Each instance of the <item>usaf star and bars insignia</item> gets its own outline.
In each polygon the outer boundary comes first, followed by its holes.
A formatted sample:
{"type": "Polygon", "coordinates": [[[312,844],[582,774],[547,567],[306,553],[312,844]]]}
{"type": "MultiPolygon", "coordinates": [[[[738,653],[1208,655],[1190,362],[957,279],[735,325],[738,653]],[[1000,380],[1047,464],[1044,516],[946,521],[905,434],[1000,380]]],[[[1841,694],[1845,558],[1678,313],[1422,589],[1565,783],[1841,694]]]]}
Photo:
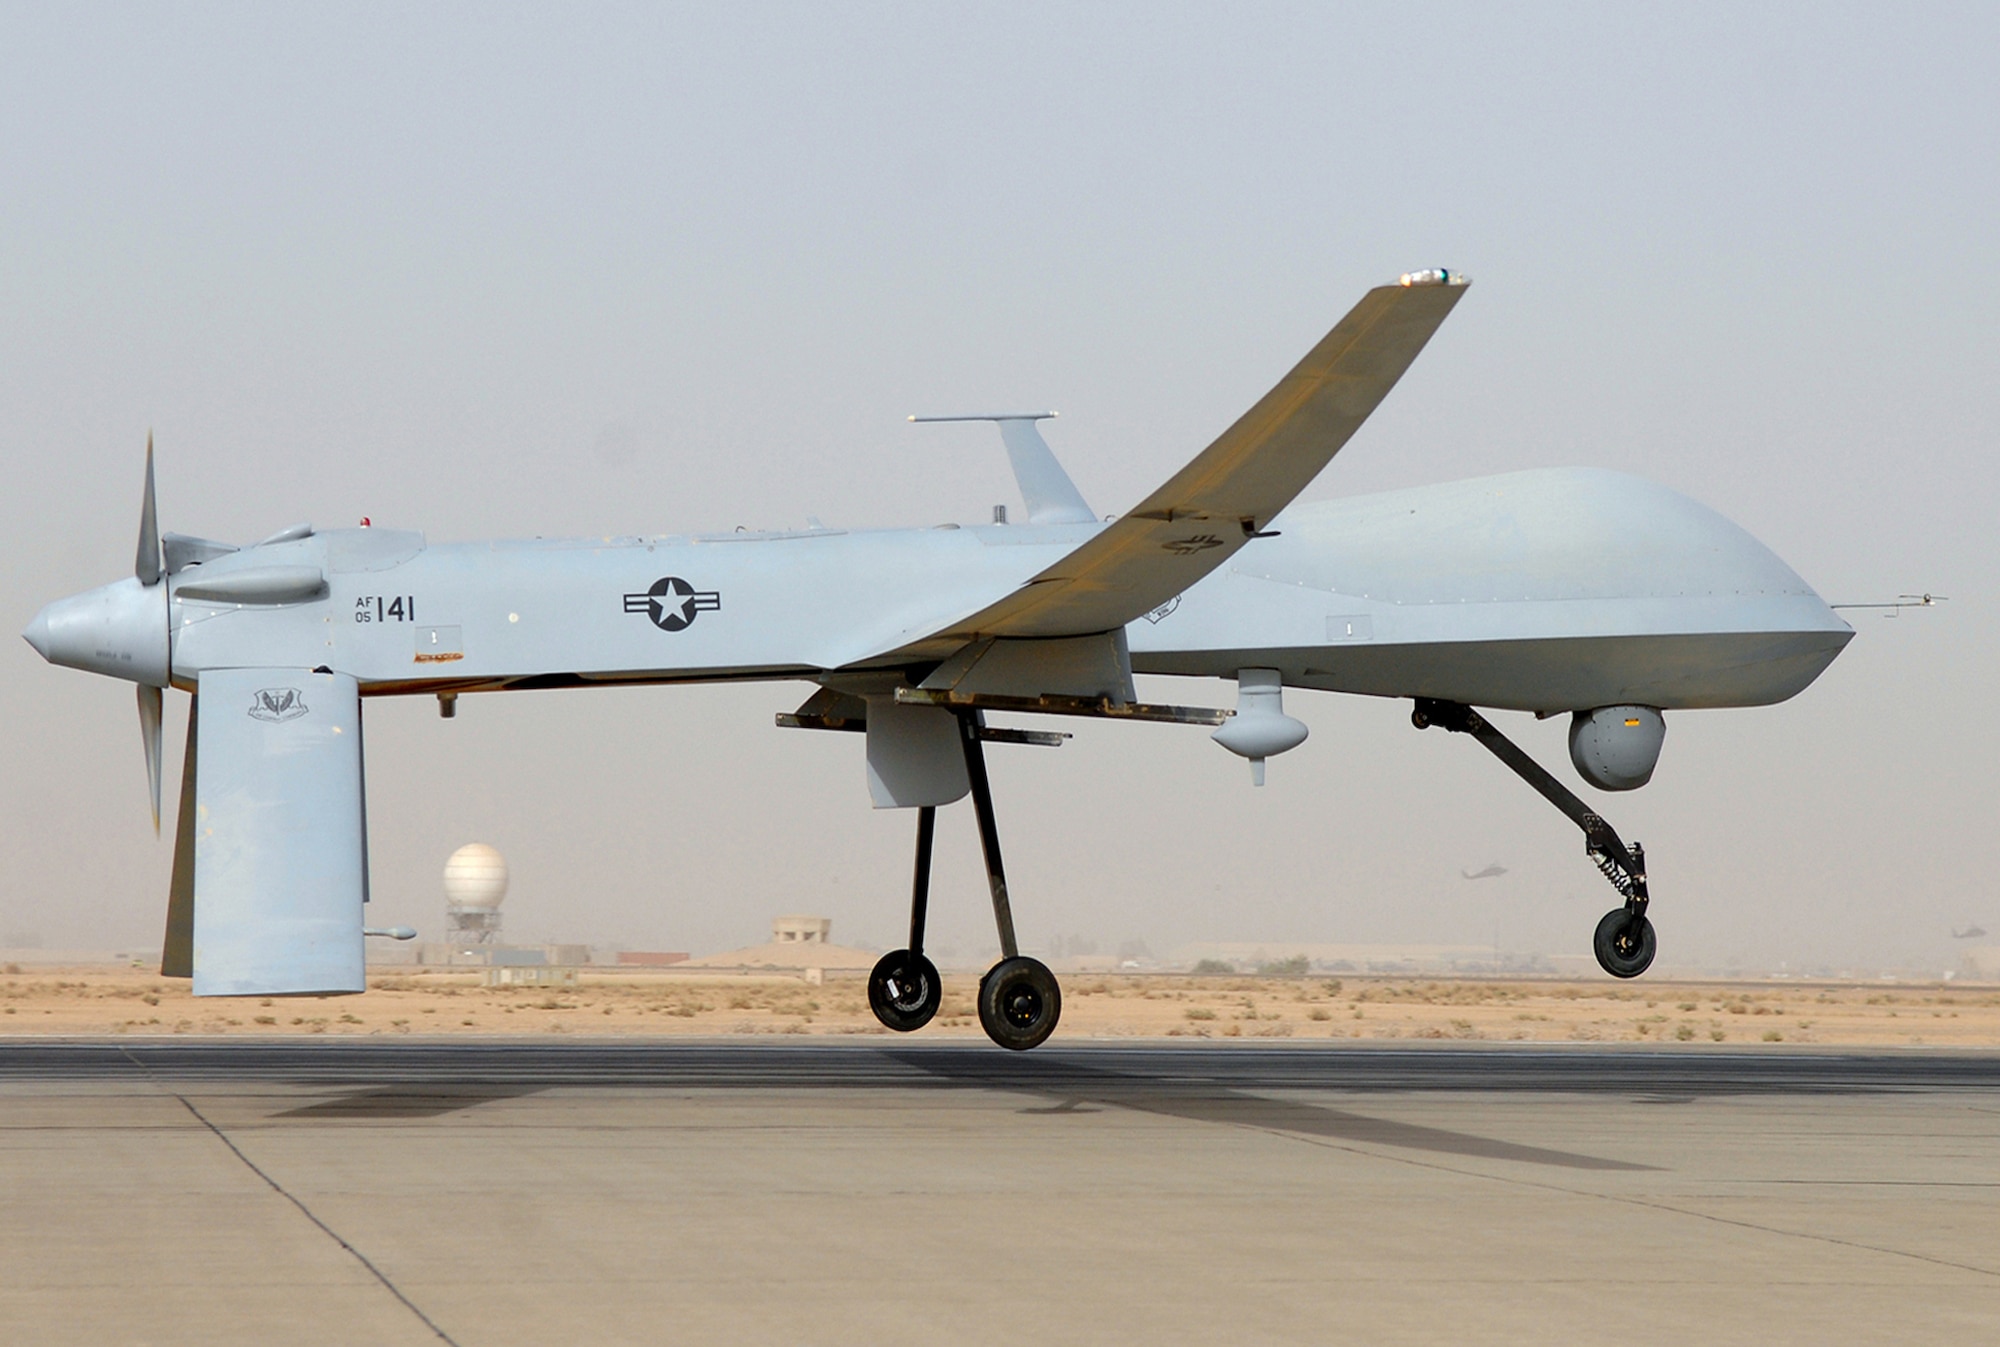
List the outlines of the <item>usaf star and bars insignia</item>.
{"type": "Polygon", "coordinates": [[[689,627],[700,612],[721,610],[720,591],[698,591],[687,581],[675,575],[658,579],[644,593],[628,593],[623,596],[625,613],[644,613],[658,627],[669,632],[677,632],[689,627]]]}

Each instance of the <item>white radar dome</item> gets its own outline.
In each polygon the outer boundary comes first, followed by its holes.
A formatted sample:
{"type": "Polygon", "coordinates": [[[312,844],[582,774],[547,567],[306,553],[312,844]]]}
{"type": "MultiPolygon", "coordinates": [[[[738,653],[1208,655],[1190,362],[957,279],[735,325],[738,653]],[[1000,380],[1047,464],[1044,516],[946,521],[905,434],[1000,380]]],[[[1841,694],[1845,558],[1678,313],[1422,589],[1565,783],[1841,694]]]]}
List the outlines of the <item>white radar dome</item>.
{"type": "Polygon", "coordinates": [[[471,843],[460,848],[451,855],[444,868],[443,883],[448,901],[453,907],[492,910],[499,907],[507,891],[509,874],[505,859],[497,849],[484,843],[471,843]]]}

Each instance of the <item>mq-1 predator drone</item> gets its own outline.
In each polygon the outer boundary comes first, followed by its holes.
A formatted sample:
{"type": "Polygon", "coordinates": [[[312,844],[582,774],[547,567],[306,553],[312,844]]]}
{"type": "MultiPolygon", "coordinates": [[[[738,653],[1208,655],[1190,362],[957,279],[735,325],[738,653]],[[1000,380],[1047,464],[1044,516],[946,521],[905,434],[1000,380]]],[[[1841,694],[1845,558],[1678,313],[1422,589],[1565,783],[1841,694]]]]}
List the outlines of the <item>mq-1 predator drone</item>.
{"type": "Polygon", "coordinates": [[[158,827],[163,688],[192,693],[162,974],[192,978],[196,996],[362,992],[367,874],[361,702],[368,695],[433,694],[448,717],[461,694],[491,690],[752,679],[812,680],[819,689],[780,725],[864,734],[867,782],[875,807],[918,810],[909,946],[883,956],[868,983],[872,1009],[888,1028],[914,1031],[936,1014],[942,991],[923,939],[936,808],[971,794],[1003,957],[982,979],[978,1013],[989,1036],[1008,1049],[1034,1048],[1056,1027],[1061,992],[1049,968],[1018,951],[985,762],[986,743],[1059,744],[1067,735],[987,725],[989,711],[1203,724],[1262,781],[1265,760],[1300,745],[1308,730],[1282,708],[1285,687],[1414,699],[1414,723],[1471,735],[1569,817],[1623,900],[1596,927],[1595,956],[1612,976],[1640,975],[1656,952],[1643,854],[1473,707],[1570,714],[1571,761],[1590,784],[1613,792],[1643,786],[1655,768],[1668,710],[1776,704],[1808,686],[1854,634],[1798,575],[1739,527],[1675,491],[1619,473],[1582,469],[1532,471],[1288,508],[1383,399],[1465,292],[1462,276],[1433,269],[1372,290],[1256,405],[1155,492],[1108,522],[1088,507],[1026,413],[951,419],[996,421],[1024,500],[1026,520],[881,531],[805,531],[431,545],[416,531],[293,527],[247,547],[157,531],[150,441],[135,576],[46,606],[24,635],[47,660],[135,682],[158,827]],[[1134,673],[1234,679],[1235,712],[1141,703],[1134,673]]]}

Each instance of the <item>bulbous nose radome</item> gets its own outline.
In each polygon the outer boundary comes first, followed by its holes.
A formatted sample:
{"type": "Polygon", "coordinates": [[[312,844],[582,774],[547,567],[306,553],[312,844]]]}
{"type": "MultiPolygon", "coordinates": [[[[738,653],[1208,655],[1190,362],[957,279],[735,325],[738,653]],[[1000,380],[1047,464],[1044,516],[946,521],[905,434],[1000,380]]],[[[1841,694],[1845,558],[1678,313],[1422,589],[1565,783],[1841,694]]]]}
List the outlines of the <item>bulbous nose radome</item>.
{"type": "Polygon", "coordinates": [[[143,585],[133,577],[45,605],[23,632],[24,638],[49,662],[152,686],[164,686],[169,680],[170,651],[167,584],[143,585]]]}

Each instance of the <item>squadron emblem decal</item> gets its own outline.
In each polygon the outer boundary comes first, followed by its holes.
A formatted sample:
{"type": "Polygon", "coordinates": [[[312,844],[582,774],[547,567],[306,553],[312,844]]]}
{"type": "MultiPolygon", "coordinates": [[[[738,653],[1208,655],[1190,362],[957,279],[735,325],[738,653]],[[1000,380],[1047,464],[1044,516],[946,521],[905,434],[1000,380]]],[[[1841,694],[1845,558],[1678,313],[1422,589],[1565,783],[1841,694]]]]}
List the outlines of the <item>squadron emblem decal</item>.
{"type": "Polygon", "coordinates": [[[628,593],[623,596],[625,613],[645,613],[654,624],[665,631],[677,632],[689,627],[700,612],[719,611],[721,607],[719,591],[699,591],[681,577],[670,576],[656,580],[645,593],[628,593]]]}
{"type": "Polygon", "coordinates": [[[309,709],[303,701],[301,689],[287,687],[262,689],[254,694],[253,702],[247,713],[250,717],[269,722],[284,722],[306,715],[309,709]]]}

